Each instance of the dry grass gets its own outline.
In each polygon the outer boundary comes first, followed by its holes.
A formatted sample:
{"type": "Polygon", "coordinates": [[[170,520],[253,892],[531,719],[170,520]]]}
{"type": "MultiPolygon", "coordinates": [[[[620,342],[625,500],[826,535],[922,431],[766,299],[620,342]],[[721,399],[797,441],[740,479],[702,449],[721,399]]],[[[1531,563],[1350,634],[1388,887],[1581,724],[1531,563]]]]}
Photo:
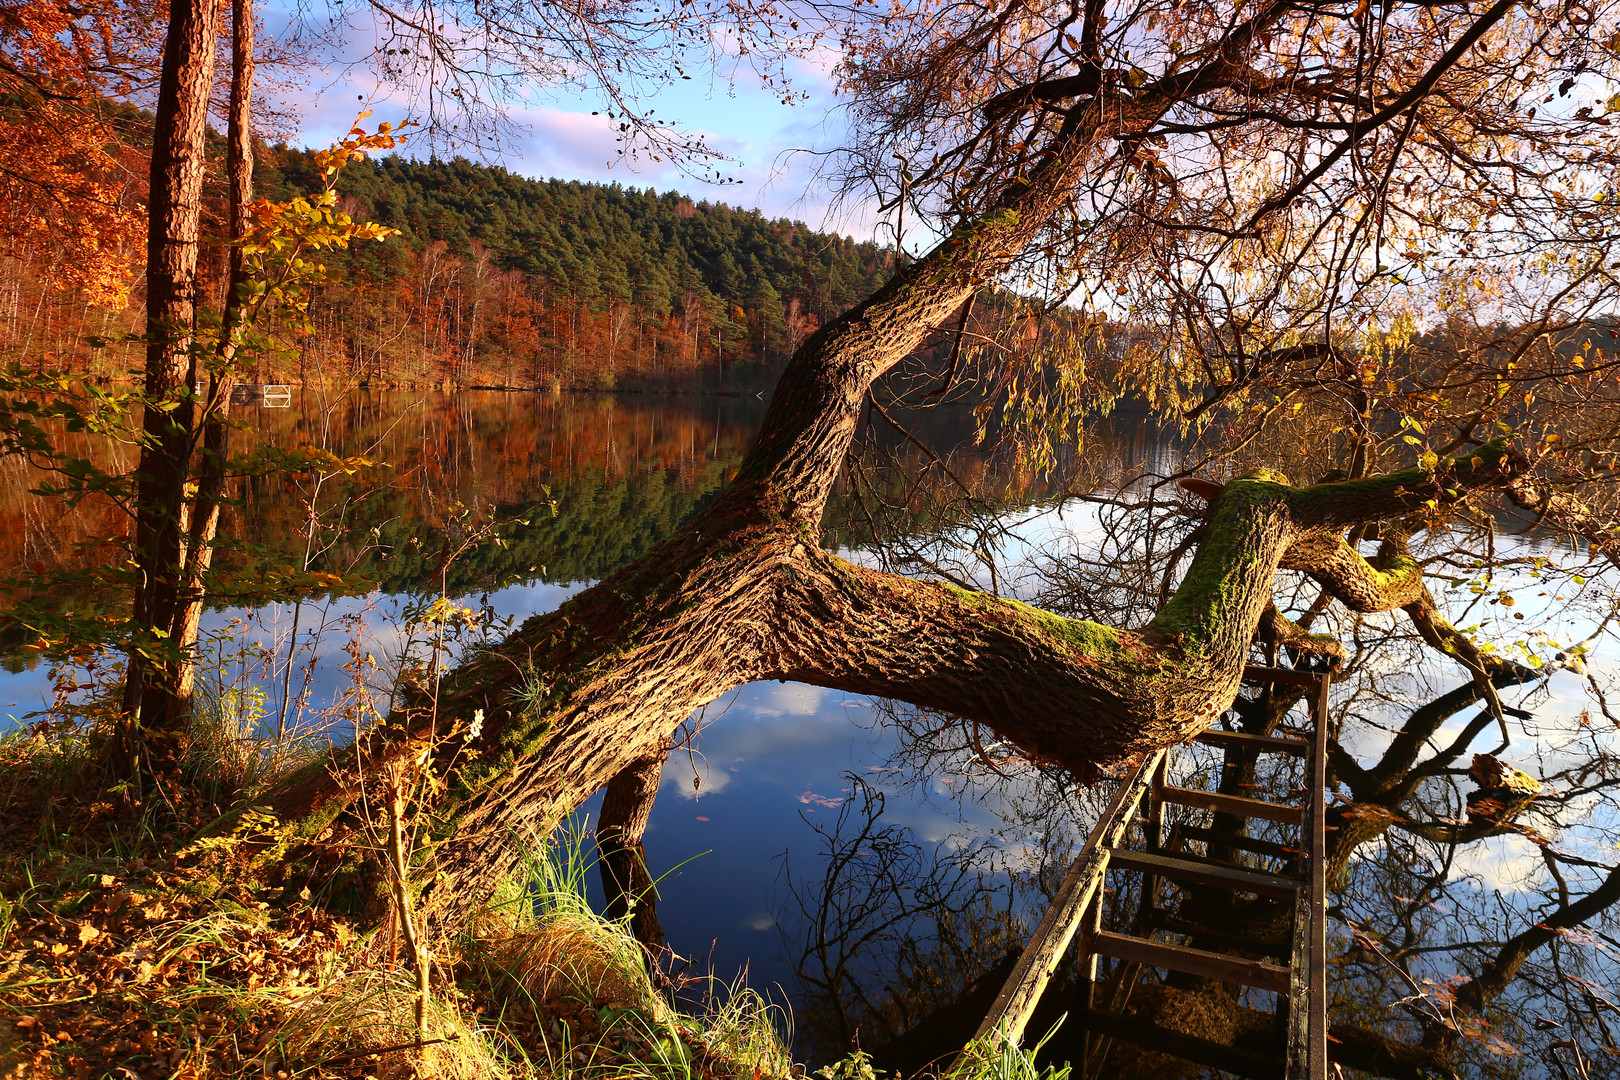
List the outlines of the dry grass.
{"type": "Polygon", "coordinates": [[[418,1051],[413,1045],[416,1035],[414,1016],[415,982],[400,970],[360,969],[347,971],[289,1009],[272,1038],[281,1060],[310,1069],[341,1070],[348,1061],[365,1067],[366,1074],[380,1078],[416,1076],[456,1080],[503,1080],[514,1075],[511,1065],[496,1048],[489,1030],[480,1028],[463,1012],[461,1001],[436,995],[429,1004],[428,1043],[418,1051]]]}
{"type": "Polygon", "coordinates": [[[58,793],[34,806],[52,817],[20,822],[0,844],[0,865],[9,880],[0,901],[0,1012],[12,1020],[0,1033],[4,1076],[160,1080],[204,1077],[495,1080],[752,1080],[789,1077],[793,1069],[777,1026],[782,1015],[743,987],[715,995],[716,1005],[695,1012],[678,1010],[650,981],[640,948],[622,924],[603,919],[586,904],[580,839],[538,847],[526,870],[457,942],[442,946],[429,1017],[429,1046],[414,1046],[414,989],[386,929],[363,927],[216,865],[175,865],[188,820],[208,804],[201,791],[170,783],[164,810],[121,818],[89,790],[70,798],[74,760],[36,745],[0,744],[22,773],[32,769],[37,785],[20,782],[1,806],[20,816],[31,789],[58,793]]]}
{"type": "Polygon", "coordinates": [[[522,877],[477,921],[480,931],[467,944],[464,956],[485,975],[483,1001],[535,1071],[554,1080],[676,1080],[787,1077],[795,1072],[783,1033],[787,1014],[742,985],[710,986],[709,1005],[699,1012],[681,1012],[651,983],[643,950],[622,922],[607,921],[586,902],[585,877],[592,869],[582,855],[582,837],[565,832],[551,842],[531,846],[522,877]]]}
{"type": "Polygon", "coordinates": [[[705,1008],[679,1009],[649,978],[642,950],[623,923],[603,919],[586,901],[587,843],[578,833],[530,843],[522,872],[470,925],[461,941],[440,943],[425,1046],[415,1046],[415,990],[387,930],[352,922],[257,881],[248,852],[224,836],[196,843],[197,831],[312,751],[298,739],[274,746],[252,735],[255,703],[209,699],[186,762],[143,795],[106,781],[94,723],[64,722],[0,739],[0,1007],[0,1076],[161,1080],[204,1077],[507,1080],[784,1080],[795,1072],[783,1033],[785,1014],[745,987],[713,984],[705,1008]]]}

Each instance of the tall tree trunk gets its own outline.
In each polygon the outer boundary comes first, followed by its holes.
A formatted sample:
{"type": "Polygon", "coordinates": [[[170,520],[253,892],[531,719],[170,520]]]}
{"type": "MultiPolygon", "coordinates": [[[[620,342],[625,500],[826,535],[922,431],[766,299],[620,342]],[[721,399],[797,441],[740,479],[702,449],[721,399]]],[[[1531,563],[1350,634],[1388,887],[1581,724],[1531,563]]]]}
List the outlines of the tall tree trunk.
{"type": "Polygon", "coordinates": [[[202,455],[197,465],[197,486],[190,510],[184,569],[170,630],[171,638],[180,652],[175,682],[177,706],[188,714],[194,689],[196,666],[195,650],[205,595],[204,583],[212,561],[226,479],[226,462],[229,452],[229,411],[242,335],[247,326],[247,297],[242,289],[246,282],[243,253],[238,243],[247,231],[246,208],[252,203],[254,161],[251,130],[252,93],[254,76],[255,18],[253,0],[232,0],[232,70],[227,139],[228,227],[233,243],[229,253],[229,272],[221,334],[204,407],[202,455]]]}
{"type": "Polygon", "coordinates": [[[178,601],[188,523],[183,509],[193,442],[194,409],[188,379],[195,367],[191,347],[194,335],[207,117],[213,78],[220,0],[177,0],[171,7],[163,58],[150,170],[145,391],[148,398],[137,481],[134,559],[139,575],[133,602],[133,635],[123,701],[128,718],[127,764],[134,769],[140,756],[171,754],[189,717],[189,699],[181,695],[173,643],[168,637],[178,601]]]}

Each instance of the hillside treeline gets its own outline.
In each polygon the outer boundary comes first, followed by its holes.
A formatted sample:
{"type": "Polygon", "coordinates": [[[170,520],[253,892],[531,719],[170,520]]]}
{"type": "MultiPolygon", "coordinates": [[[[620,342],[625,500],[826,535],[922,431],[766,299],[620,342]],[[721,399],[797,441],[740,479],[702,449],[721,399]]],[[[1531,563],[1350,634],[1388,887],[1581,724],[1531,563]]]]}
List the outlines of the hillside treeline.
{"type": "MultiPolygon", "coordinates": [[[[424,161],[391,156],[347,167],[338,187],[348,213],[400,229],[400,237],[363,245],[331,261],[338,280],[317,289],[309,307],[313,332],[287,340],[281,354],[263,358],[260,380],[335,384],[584,387],[643,385],[699,388],[767,386],[778,364],[815,328],[869,294],[893,269],[890,251],[726,204],[612,184],[533,180],[468,160],[424,161]]],[[[129,346],[87,350],[86,337],[113,337],[141,326],[141,281],[132,277],[128,309],[109,308],[78,286],[61,252],[44,245],[0,258],[0,340],[11,357],[102,375],[120,375],[139,361],[129,346]]],[[[255,188],[270,199],[287,199],[319,188],[310,153],[277,145],[261,149],[255,188]]],[[[226,252],[219,246],[203,253],[205,287],[222,294],[226,252]]],[[[138,202],[141,186],[131,182],[126,193],[138,202]]]]}
{"type": "MultiPolygon", "coordinates": [[[[315,312],[317,331],[304,350],[347,379],[421,379],[466,384],[537,385],[558,377],[565,383],[686,379],[756,382],[821,323],[868,295],[892,270],[890,255],[875,245],[816,232],[797,222],[768,219],[756,211],[620,186],[529,179],[464,160],[421,162],[395,156],[350,167],[339,185],[350,212],[402,230],[400,241],[366,246],[348,260],[346,285],[326,289],[315,312]]],[[[265,192],[307,190],[316,180],[307,155],[282,151],[268,156],[261,183],[265,192]]]]}

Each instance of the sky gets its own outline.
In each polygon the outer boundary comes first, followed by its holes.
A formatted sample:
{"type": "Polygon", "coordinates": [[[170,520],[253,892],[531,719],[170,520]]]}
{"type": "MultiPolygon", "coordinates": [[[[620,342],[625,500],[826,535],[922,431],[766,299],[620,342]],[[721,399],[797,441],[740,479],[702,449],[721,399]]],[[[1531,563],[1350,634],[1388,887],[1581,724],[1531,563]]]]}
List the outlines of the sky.
{"type": "MultiPolygon", "coordinates": [[[[797,100],[784,105],[780,89],[766,87],[743,65],[729,78],[724,74],[697,74],[640,103],[683,129],[701,134],[729,160],[722,167],[731,184],[708,183],[669,164],[618,157],[613,127],[601,98],[567,88],[534,87],[526,103],[511,107],[508,113],[516,132],[497,153],[465,153],[529,177],[605,182],[683,192],[695,198],[760,209],[770,216],[800,219],[815,228],[872,238],[877,225],[867,207],[836,201],[816,176],[826,159],[824,152],[838,147],[843,133],[842,112],[830,81],[834,54],[825,51],[789,63],[788,72],[797,100]]],[[[413,112],[407,96],[384,88],[364,63],[300,69],[291,83],[270,90],[296,117],[299,130],[294,144],[327,146],[347,132],[360,108],[372,109],[368,124],[399,121],[413,112]]],[[[349,57],[364,56],[370,48],[366,34],[356,31],[344,43],[349,57]]],[[[272,35],[286,35],[289,21],[284,12],[267,15],[272,35]]]]}

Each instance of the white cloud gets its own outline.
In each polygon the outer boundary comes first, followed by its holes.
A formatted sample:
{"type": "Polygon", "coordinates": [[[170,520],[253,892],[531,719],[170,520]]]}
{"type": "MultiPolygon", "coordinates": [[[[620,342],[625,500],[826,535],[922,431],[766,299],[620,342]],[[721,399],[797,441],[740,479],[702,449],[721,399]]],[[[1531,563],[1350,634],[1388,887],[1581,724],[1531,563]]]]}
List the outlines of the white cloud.
{"type": "Polygon", "coordinates": [[[1519,893],[1531,888],[1538,882],[1544,862],[1538,848],[1522,836],[1506,835],[1487,839],[1458,849],[1452,868],[1451,881],[1470,876],[1478,879],[1484,888],[1500,893],[1519,893]]]}
{"type": "Polygon", "coordinates": [[[756,707],[755,711],[761,715],[786,715],[811,716],[818,712],[826,691],[821,688],[798,683],[781,683],[771,685],[766,695],[771,705],[767,708],[756,707]]]}
{"type": "Polygon", "coordinates": [[[717,795],[728,787],[732,779],[732,772],[724,768],[717,768],[707,757],[699,756],[695,759],[678,750],[666,764],[661,776],[661,785],[664,789],[674,791],[680,798],[693,802],[698,802],[705,797],[717,795]]]}

